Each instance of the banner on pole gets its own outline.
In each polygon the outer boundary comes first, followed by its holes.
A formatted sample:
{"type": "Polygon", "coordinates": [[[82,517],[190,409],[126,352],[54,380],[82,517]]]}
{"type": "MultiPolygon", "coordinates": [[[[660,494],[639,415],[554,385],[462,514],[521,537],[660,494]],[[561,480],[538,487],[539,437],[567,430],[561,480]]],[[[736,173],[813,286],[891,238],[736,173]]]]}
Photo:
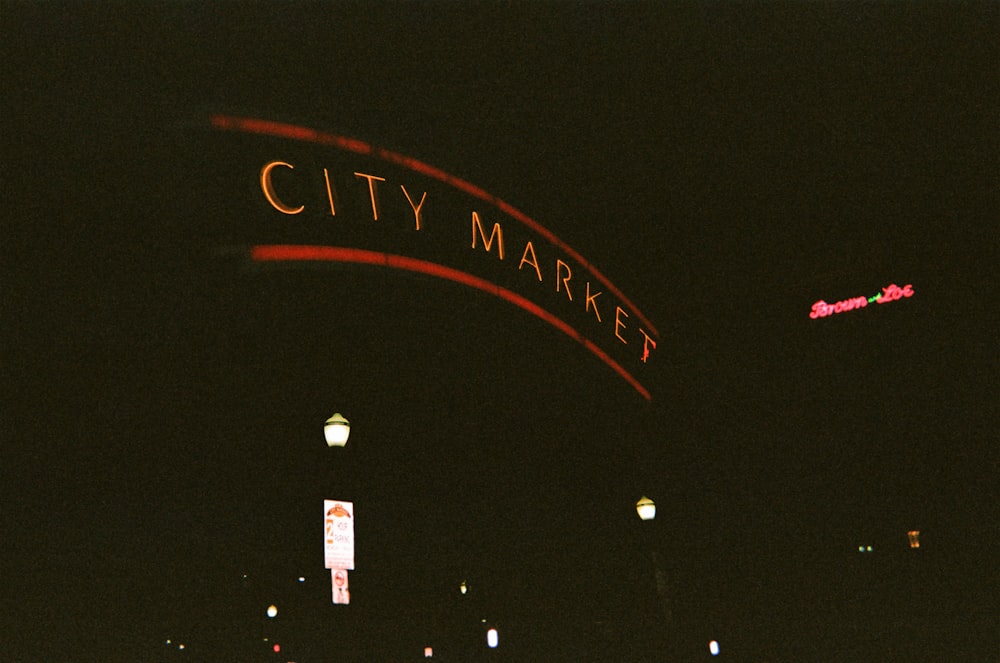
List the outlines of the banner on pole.
{"type": "Polygon", "coordinates": [[[325,568],[354,570],[354,539],[353,506],[351,502],[331,500],[324,500],[324,512],[325,532],[324,536],[325,568]]]}
{"type": "Polygon", "coordinates": [[[350,603],[350,595],[348,581],[348,571],[345,569],[331,569],[332,591],[332,600],[333,604],[346,605],[350,603]]]}

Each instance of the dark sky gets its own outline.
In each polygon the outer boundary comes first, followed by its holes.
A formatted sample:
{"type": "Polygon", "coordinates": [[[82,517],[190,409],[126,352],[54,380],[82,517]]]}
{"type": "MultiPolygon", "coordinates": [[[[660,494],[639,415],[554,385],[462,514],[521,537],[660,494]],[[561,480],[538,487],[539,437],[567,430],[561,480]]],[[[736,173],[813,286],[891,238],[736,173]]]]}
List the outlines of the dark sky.
{"type": "Polygon", "coordinates": [[[713,637],[737,660],[983,660],[997,654],[996,282],[998,135],[998,11],[996,3],[546,3],[419,3],[119,4],[5,3],[0,11],[4,374],[0,642],[2,660],[155,660],[166,638],[188,638],[194,660],[255,660],[261,628],[282,628],[289,659],[326,661],[335,639],[345,660],[415,660],[432,640],[440,657],[466,661],[482,616],[500,622],[508,660],[665,660],[699,660],[713,637]],[[419,276],[364,270],[255,270],[230,252],[246,218],[231,155],[258,154],[259,143],[213,135],[206,120],[213,112],[273,119],[358,138],[455,173],[535,217],[610,277],[662,331],[656,354],[641,370],[654,399],[648,404],[591,354],[506,303],[419,276]],[[317,531],[320,499],[354,499],[358,515],[358,565],[351,608],[330,607],[317,531]],[[913,298],[818,320],[807,317],[812,303],[873,295],[891,283],[914,285],[913,298]],[[649,551],[657,551],[668,581],[674,622],[660,639],[640,628],[662,626],[649,551]],[[324,447],[318,428],[337,409],[355,424],[350,445],[336,455],[324,447]],[[657,521],[641,528],[631,505],[643,493],[658,501],[657,521]],[[273,595],[290,607],[279,627],[259,616],[273,595]],[[463,577],[477,589],[463,605],[454,590],[463,577]],[[923,531],[919,553],[905,547],[909,529],[923,531]],[[856,547],[871,541],[879,555],[860,557],[856,547]]]}

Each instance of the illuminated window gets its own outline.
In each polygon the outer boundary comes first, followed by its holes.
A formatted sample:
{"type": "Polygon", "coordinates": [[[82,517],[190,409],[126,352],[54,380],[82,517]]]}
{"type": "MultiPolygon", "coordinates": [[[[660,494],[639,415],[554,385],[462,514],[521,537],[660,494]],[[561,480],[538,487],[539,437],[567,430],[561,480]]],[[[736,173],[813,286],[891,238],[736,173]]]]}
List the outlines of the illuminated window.
{"type": "Polygon", "coordinates": [[[919,538],[919,530],[908,531],[908,534],[910,547],[915,549],[920,547],[919,538]]]}

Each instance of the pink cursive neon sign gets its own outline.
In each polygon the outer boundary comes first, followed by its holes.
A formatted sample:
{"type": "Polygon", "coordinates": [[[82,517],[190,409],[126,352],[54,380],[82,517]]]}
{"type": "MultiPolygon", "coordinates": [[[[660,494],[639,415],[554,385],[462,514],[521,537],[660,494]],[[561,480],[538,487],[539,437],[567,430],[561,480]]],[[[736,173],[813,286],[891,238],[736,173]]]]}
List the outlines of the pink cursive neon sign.
{"type": "Polygon", "coordinates": [[[908,298],[913,296],[912,283],[899,288],[896,284],[892,284],[882,289],[882,292],[870,297],[861,296],[839,301],[830,305],[822,300],[813,304],[809,316],[811,320],[865,307],[872,302],[883,304],[898,300],[904,297],[908,298]]]}

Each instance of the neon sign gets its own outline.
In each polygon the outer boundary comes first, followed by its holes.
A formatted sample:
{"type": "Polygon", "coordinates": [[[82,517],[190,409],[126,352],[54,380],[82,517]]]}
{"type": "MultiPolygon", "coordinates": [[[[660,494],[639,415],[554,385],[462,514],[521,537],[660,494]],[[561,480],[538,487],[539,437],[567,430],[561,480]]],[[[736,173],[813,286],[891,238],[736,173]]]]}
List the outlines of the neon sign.
{"type": "Polygon", "coordinates": [[[216,115],[209,118],[213,129],[266,136],[334,148],[337,152],[324,155],[325,164],[291,146],[256,162],[257,218],[261,218],[249,256],[255,263],[319,261],[374,265],[419,273],[459,283],[507,301],[568,335],[617,373],[648,401],[652,396],[623,364],[638,360],[640,366],[649,362],[660,335],[650,321],[606,276],[545,227],[512,206],[476,186],[418,160],[353,139],[268,120],[216,115]]]}
{"type": "Polygon", "coordinates": [[[891,284],[881,290],[883,291],[871,297],[860,296],[840,301],[833,304],[829,304],[822,300],[813,304],[809,317],[815,319],[866,307],[871,303],[884,304],[904,298],[912,297],[914,293],[911,284],[900,287],[895,284],[891,284]]]}

